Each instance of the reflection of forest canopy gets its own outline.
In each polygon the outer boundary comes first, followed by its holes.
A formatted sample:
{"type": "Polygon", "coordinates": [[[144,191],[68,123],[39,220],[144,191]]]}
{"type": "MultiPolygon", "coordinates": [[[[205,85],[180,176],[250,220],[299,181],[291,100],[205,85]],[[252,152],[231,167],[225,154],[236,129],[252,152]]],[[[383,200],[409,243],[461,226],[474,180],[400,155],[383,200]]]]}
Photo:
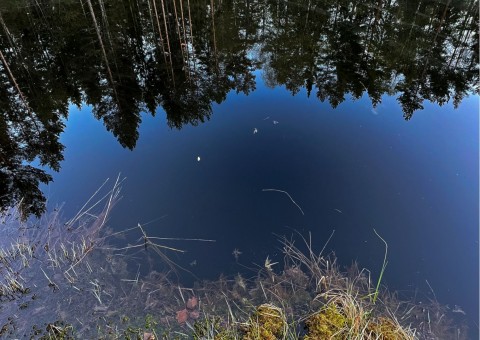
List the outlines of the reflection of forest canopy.
{"type": "Polygon", "coordinates": [[[230,90],[247,94],[255,89],[254,69],[262,67],[264,80],[269,86],[284,85],[294,94],[305,87],[309,96],[313,89],[320,100],[327,100],[336,108],[348,94],[357,99],[366,92],[374,105],[379,103],[383,94],[397,94],[407,120],[428,100],[442,104],[452,99],[455,106],[471,91],[478,91],[478,0],[448,0],[444,3],[432,1],[378,0],[367,1],[327,0],[291,1],[269,0],[265,1],[213,0],[199,1],[177,0],[86,0],[79,1],[15,0],[0,3],[0,206],[8,206],[20,202],[25,215],[44,211],[44,198],[38,187],[40,182],[47,183],[52,179],[45,171],[28,165],[32,160],[58,171],[63,157],[59,136],[68,117],[68,105],[85,103],[92,106],[95,117],[102,120],[123,147],[135,148],[142,111],[154,115],[159,105],[165,110],[169,126],[179,128],[186,124],[197,124],[210,118],[212,102],[222,103],[230,90]]]}

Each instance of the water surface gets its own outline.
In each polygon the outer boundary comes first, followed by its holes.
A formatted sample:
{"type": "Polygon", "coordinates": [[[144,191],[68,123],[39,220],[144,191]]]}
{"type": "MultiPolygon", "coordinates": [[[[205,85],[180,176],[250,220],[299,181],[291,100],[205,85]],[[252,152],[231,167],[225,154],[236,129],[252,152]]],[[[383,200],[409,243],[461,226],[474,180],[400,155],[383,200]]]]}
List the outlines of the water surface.
{"type": "Polygon", "coordinates": [[[216,239],[215,243],[178,242],[174,245],[189,252],[172,257],[202,279],[262,266],[268,256],[282,262],[275,234],[311,233],[315,248],[319,251],[333,234],[325,250],[334,251],[343,266],[355,261],[379,275],[385,248],[374,229],[388,242],[388,266],[383,280],[388,286],[418,300],[436,298],[442,303],[461,307],[473,326],[472,337],[478,335],[478,208],[479,121],[478,74],[478,2],[348,2],[336,1],[280,2],[195,2],[176,9],[167,1],[165,18],[153,1],[130,2],[119,1],[62,2],[55,6],[30,3],[0,6],[3,29],[0,33],[2,110],[2,205],[9,206],[25,196],[25,214],[41,214],[43,210],[65,202],[64,216],[72,216],[107,177],[126,176],[122,196],[108,223],[117,231],[142,224],[151,236],[216,239]],[[235,249],[242,251],[237,262],[232,253],[235,249]]]}

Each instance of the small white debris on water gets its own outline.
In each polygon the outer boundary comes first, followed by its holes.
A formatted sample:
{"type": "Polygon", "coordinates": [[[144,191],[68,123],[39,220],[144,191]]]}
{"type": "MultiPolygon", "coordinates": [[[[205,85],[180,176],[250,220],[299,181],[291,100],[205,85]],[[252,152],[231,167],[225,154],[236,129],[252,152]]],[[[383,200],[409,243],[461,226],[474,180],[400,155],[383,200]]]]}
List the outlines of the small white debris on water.
{"type": "Polygon", "coordinates": [[[451,311],[455,313],[460,313],[464,315],[466,315],[466,314],[462,309],[460,306],[456,305],[455,305],[453,310],[451,311]]]}
{"type": "Polygon", "coordinates": [[[201,160],[200,156],[197,156],[197,161],[200,162],[201,160]]]}
{"type": "Polygon", "coordinates": [[[278,121],[274,120],[273,123],[275,125],[279,123],[278,121]]]}
{"type": "Polygon", "coordinates": [[[256,128],[254,128],[253,133],[254,134],[258,133],[258,129],[256,128]]]}
{"type": "Polygon", "coordinates": [[[239,256],[243,253],[237,248],[235,248],[232,253],[233,257],[234,255],[235,260],[239,261],[238,260],[239,256]]]}

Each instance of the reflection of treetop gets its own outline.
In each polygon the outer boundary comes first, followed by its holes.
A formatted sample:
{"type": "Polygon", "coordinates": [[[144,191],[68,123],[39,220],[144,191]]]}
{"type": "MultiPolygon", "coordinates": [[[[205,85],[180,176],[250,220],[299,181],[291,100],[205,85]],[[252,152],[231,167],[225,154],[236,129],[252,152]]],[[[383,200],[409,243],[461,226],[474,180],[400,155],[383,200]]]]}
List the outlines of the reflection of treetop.
{"type": "Polygon", "coordinates": [[[197,124],[210,118],[212,102],[222,103],[231,90],[247,94],[255,89],[254,70],[260,68],[267,86],[283,85],[294,94],[304,87],[309,95],[314,91],[320,100],[327,100],[336,108],[348,94],[359,99],[366,91],[374,106],[379,103],[383,94],[397,94],[406,119],[410,119],[425,99],[442,104],[452,99],[456,106],[471,91],[478,91],[478,0],[450,0],[446,2],[391,0],[360,1],[332,0],[246,2],[234,0],[191,1],[187,0],[94,0],[53,2],[45,0],[16,0],[0,4],[0,120],[1,204],[5,205],[23,199],[23,204],[32,212],[40,213],[43,199],[37,183],[52,180],[44,171],[23,164],[38,158],[41,164],[59,170],[63,147],[57,139],[63,130],[62,118],[67,118],[69,103],[91,105],[96,118],[101,120],[123,146],[132,149],[136,146],[142,110],[154,115],[159,105],[165,110],[169,126],[179,128],[186,124],[197,124]]]}

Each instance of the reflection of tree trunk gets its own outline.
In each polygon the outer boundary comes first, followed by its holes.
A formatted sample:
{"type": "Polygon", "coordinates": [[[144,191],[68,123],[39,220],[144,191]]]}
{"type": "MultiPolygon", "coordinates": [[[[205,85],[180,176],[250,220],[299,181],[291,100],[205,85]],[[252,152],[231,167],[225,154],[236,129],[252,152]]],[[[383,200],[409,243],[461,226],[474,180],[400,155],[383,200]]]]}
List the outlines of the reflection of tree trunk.
{"type": "Polygon", "coordinates": [[[191,11],[190,0],[187,0],[188,11],[189,19],[189,29],[190,41],[192,48],[192,55],[194,72],[196,72],[196,62],[194,45],[193,26],[192,20],[191,17],[191,11]]]}
{"type": "Polygon", "coordinates": [[[161,52],[163,55],[166,68],[168,65],[166,57],[166,53],[165,48],[164,41],[160,24],[159,19],[158,13],[156,5],[156,0],[152,0],[155,16],[156,21],[160,39],[161,52]]]}
{"type": "Polygon", "coordinates": [[[473,19],[474,16],[470,16],[467,14],[473,13],[474,9],[473,8],[475,5],[475,0],[472,0],[469,6],[465,12],[466,14],[463,22],[461,26],[460,32],[458,35],[458,42],[455,46],[454,51],[453,51],[449,62],[447,68],[450,68],[451,64],[455,58],[456,53],[459,46],[462,46],[461,51],[459,55],[455,64],[455,68],[458,62],[458,61],[463,53],[464,47],[470,35],[471,31],[465,29],[467,25],[467,23],[470,24],[473,19]]]}
{"type": "MultiPolygon", "coordinates": [[[[454,69],[456,69],[459,61],[460,61],[463,54],[466,46],[468,46],[467,42],[470,38],[470,37],[473,33],[473,31],[472,30],[468,30],[465,35],[463,42],[461,42],[462,47],[459,53],[454,66],[454,69]]],[[[474,20],[473,17],[472,20],[474,20]]]]}
{"type": "Polygon", "coordinates": [[[103,23],[108,40],[109,46],[110,46],[110,50],[113,56],[113,60],[117,71],[118,71],[118,66],[116,60],[115,50],[113,44],[113,39],[111,38],[108,20],[105,9],[103,0],[99,0],[99,3],[101,11],[103,23]]]}
{"type": "Polygon", "coordinates": [[[308,23],[309,17],[311,6],[311,0],[308,1],[307,10],[305,22],[305,28],[307,31],[308,27],[308,23]]]}
{"type": "Polygon", "coordinates": [[[427,71],[428,67],[430,63],[429,60],[433,53],[433,49],[435,47],[437,37],[440,30],[445,20],[446,14],[451,0],[448,0],[444,10],[440,21],[436,30],[436,33],[432,42],[432,44],[433,48],[432,47],[429,52],[426,56],[424,60],[424,65],[420,79],[421,80],[423,80],[427,71]]]}
{"type": "MultiPolygon", "coordinates": [[[[181,32],[178,16],[177,8],[176,4],[176,0],[173,0],[173,4],[175,17],[175,24],[178,37],[179,41],[180,48],[182,56],[182,61],[184,65],[184,69],[185,67],[185,55],[182,42],[181,32]]],[[[186,69],[185,72],[186,74],[186,69]]]]}
{"type": "Polygon", "coordinates": [[[190,67],[190,56],[189,49],[187,43],[186,33],[185,22],[183,6],[183,0],[179,0],[180,6],[181,15],[183,31],[183,43],[186,53],[186,65],[189,79],[191,78],[190,67]]]}
{"type": "Polygon", "coordinates": [[[413,17],[411,26],[408,37],[403,45],[399,55],[402,56],[403,56],[403,52],[407,44],[406,42],[410,41],[414,26],[415,26],[416,22],[417,15],[420,8],[421,2],[419,2],[416,9],[414,17],[413,17]]]}
{"type": "MultiPolygon", "coordinates": [[[[28,113],[35,128],[37,131],[39,137],[40,135],[40,129],[38,126],[36,121],[33,116],[33,113],[30,107],[26,98],[20,88],[9,66],[1,50],[0,51],[0,58],[5,69],[11,82],[15,88],[17,92],[20,97],[23,104],[28,113]]],[[[26,137],[29,134],[25,134],[26,137]]]]}
{"type": "Polygon", "coordinates": [[[448,10],[451,0],[448,0],[445,6],[445,8],[442,14],[442,16],[440,22],[437,27],[435,36],[433,42],[433,44],[435,44],[437,37],[443,24],[445,20],[446,14],[448,10]]]}
{"type": "Polygon", "coordinates": [[[214,51],[216,67],[218,69],[217,49],[216,42],[215,22],[214,17],[214,0],[211,0],[211,7],[212,23],[213,37],[214,51]]]}
{"type": "Polygon", "coordinates": [[[175,88],[175,79],[173,70],[173,66],[171,54],[173,54],[171,52],[169,40],[169,33],[167,25],[167,21],[166,17],[164,1],[162,0],[161,0],[162,12],[163,17],[164,21],[165,32],[167,44],[168,53],[169,57],[171,74],[172,74],[172,80],[174,88],[175,88]]]}
{"type": "Polygon", "coordinates": [[[1,14],[0,12],[0,23],[2,26],[8,41],[9,41],[10,45],[12,49],[15,53],[16,56],[18,53],[18,52],[14,45],[12,38],[11,38],[12,36],[5,23],[1,14]]]}
{"type": "Polygon", "coordinates": [[[84,6],[83,1],[79,1],[81,5],[84,16],[86,16],[86,12],[84,6]]]}
{"type": "Polygon", "coordinates": [[[115,85],[112,74],[109,64],[106,52],[101,35],[96,19],[92,4],[91,5],[91,0],[87,0],[87,2],[92,18],[96,31],[97,35],[101,48],[106,66],[110,82],[111,82],[112,88],[114,92],[117,103],[119,102],[118,100],[118,96],[116,90],[115,85]]]}

